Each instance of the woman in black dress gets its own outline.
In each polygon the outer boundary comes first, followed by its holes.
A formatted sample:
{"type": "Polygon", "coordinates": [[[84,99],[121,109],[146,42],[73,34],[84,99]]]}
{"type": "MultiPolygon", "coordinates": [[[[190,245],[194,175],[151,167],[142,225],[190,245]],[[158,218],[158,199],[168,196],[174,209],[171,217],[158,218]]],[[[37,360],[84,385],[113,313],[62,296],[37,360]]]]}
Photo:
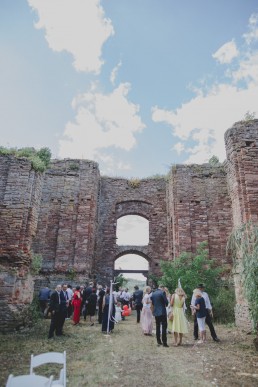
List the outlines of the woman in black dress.
{"type": "Polygon", "coordinates": [[[87,313],[90,317],[90,325],[92,326],[94,325],[95,317],[96,308],[97,302],[97,298],[96,289],[94,288],[92,288],[92,292],[89,297],[88,299],[87,308],[87,313]]]}

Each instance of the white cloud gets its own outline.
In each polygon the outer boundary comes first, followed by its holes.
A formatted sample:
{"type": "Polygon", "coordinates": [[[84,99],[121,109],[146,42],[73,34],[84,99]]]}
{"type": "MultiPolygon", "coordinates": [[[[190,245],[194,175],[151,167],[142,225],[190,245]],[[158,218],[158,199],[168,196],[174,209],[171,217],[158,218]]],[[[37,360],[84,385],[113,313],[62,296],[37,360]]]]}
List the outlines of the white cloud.
{"type": "Polygon", "coordinates": [[[50,48],[57,52],[67,51],[73,55],[74,59],[73,64],[77,71],[84,71],[88,72],[99,73],[103,62],[101,55],[102,46],[108,38],[114,34],[114,30],[111,21],[105,17],[103,9],[100,4],[100,0],[28,0],[29,5],[38,13],[39,20],[34,26],[39,29],[44,28],[46,32],[45,36],[50,48]]]}
{"type": "Polygon", "coordinates": [[[115,66],[111,73],[110,78],[110,80],[113,86],[115,83],[115,82],[117,75],[118,71],[122,64],[121,60],[117,65],[118,66],[115,66]]]}
{"type": "Polygon", "coordinates": [[[190,154],[185,163],[198,163],[207,162],[212,155],[217,155],[221,161],[225,159],[224,132],[235,122],[244,118],[245,113],[249,110],[258,113],[257,106],[257,102],[258,90],[256,84],[252,83],[246,89],[241,89],[231,85],[225,84],[221,84],[213,87],[207,95],[200,95],[194,98],[182,106],[174,112],[169,112],[158,108],[154,108],[152,117],[155,122],[164,122],[171,125],[173,135],[180,138],[184,142],[185,147],[184,151],[190,154]],[[197,145],[190,145],[186,143],[189,140],[197,145]]]}
{"type": "MultiPolygon", "coordinates": [[[[180,152],[184,151],[188,156],[184,163],[200,163],[207,162],[212,155],[217,155],[222,162],[225,158],[225,154],[224,133],[228,128],[232,127],[233,123],[242,119],[248,111],[253,111],[257,117],[258,113],[257,103],[258,93],[258,50],[253,49],[251,52],[248,45],[239,54],[237,63],[233,68],[227,67],[226,74],[230,83],[220,82],[214,83],[208,87],[204,84],[200,89],[193,89],[195,96],[190,100],[174,110],[168,110],[157,107],[152,108],[152,118],[154,122],[163,122],[171,126],[173,136],[181,140],[172,148],[180,152]]],[[[212,56],[221,63],[229,63],[236,52],[232,43],[222,46],[223,50],[219,51],[212,56]]],[[[258,17],[253,15],[249,22],[252,27],[252,39],[256,36],[254,33],[255,27],[258,21],[258,17]]],[[[249,33],[249,39],[251,39],[250,31],[249,33]]]]}
{"type": "Polygon", "coordinates": [[[243,80],[244,80],[248,83],[249,82],[256,83],[258,86],[258,53],[257,51],[252,53],[247,53],[245,58],[239,63],[239,65],[238,69],[231,72],[232,79],[236,82],[243,80]]]}
{"type": "Polygon", "coordinates": [[[252,14],[249,20],[249,31],[245,34],[243,36],[247,44],[249,45],[253,42],[257,40],[258,40],[258,14],[252,14]]]}
{"type": "MultiPolygon", "coordinates": [[[[93,159],[100,162],[102,158],[108,157],[104,151],[111,147],[119,148],[127,151],[131,150],[136,143],[135,134],[141,132],[145,126],[141,120],[139,114],[139,106],[134,104],[128,100],[128,94],[130,87],[130,83],[122,83],[111,93],[106,95],[94,89],[95,85],[90,91],[75,98],[72,104],[73,108],[77,109],[75,122],[68,122],[65,129],[64,138],[59,141],[60,146],[59,157],[72,157],[93,159]]],[[[120,164],[121,167],[129,168],[129,165],[120,164]]]]}
{"type": "Polygon", "coordinates": [[[222,64],[226,64],[230,63],[233,59],[239,55],[239,52],[234,41],[234,40],[231,41],[226,43],[217,50],[212,56],[214,58],[220,63],[222,64]]]}
{"type": "Polygon", "coordinates": [[[172,149],[176,151],[178,154],[179,156],[185,149],[185,147],[183,143],[181,142],[179,142],[175,144],[172,149]]]}

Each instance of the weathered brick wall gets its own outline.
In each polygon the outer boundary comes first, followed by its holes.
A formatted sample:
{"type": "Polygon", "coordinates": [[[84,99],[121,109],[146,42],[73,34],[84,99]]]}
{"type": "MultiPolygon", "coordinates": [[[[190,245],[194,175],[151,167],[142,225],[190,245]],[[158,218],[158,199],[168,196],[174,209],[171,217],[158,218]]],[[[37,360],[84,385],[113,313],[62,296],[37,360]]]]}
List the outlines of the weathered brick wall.
{"type": "Polygon", "coordinates": [[[99,207],[99,223],[98,234],[96,242],[96,249],[95,272],[98,277],[107,284],[113,276],[114,262],[118,257],[127,253],[133,253],[141,255],[149,261],[150,274],[160,274],[160,269],[159,264],[161,259],[169,259],[167,228],[167,212],[166,183],[165,179],[148,179],[139,181],[139,185],[133,187],[128,180],[124,179],[108,178],[102,177],[100,186],[99,207]],[[148,246],[118,246],[116,243],[116,231],[117,219],[126,215],[137,215],[145,217],[149,222],[149,242],[148,246]]]}
{"type": "Polygon", "coordinates": [[[45,174],[42,195],[37,233],[33,246],[35,252],[42,254],[43,258],[43,272],[50,274],[53,272],[55,277],[59,273],[63,274],[63,281],[65,278],[65,274],[69,272],[84,274],[87,279],[92,270],[97,222],[97,206],[99,183],[99,174],[98,165],[94,162],[79,160],[54,160],[45,174]]]}
{"type": "MultiPolygon", "coordinates": [[[[233,223],[236,228],[249,221],[256,223],[258,222],[258,120],[253,120],[249,122],[239,122],[234,124],[232,128],[228,129],[225,135],[225,140],[227,156],[227,161],[226,166],[229,191],[232,202],[233,223]]],[[[244,329],[251,329],[251,325],[250,320],[248,304],[245,298],[243,290],[242,280],[239,274],[241,270],[241,257],[238,257],[237,262],[234,268],[235,273],[234,275],[237,305],[235,310],[236,324],[244,329]]]]}
{"type": "Polygon", "coordinates": [[[42,174],[37,173],[31,168],[31,164],[28,160],[22,159],[17,159],[12,156],[0,156],[0,266],[0,309],[1,313],[0,324],[0,331],[11,330],[24,324],[26,310],[33,298],[33,288],[34,284],[29,273],[29,268],[31,260],[31,247],[33,239],[35,235],[38,217],[42,185],[42,174]]]}
{"type": "Polygon", "coordinates": [[[194,253],[198,244],[204,241],[208,242],[209,257],[216,259],[219,263],[230,263],[230,259],[226,255],[226,247],[227,239],[231,232],[232,228],[232,222],[231,203],[228,191],[225,171],[223,166],[212,166],[208,164],[202,165],[177,165],[172,168],[169,177],[168,190],[169,212],[169,231],[172,253],[175,257],[186,251],[194,253]]]}
{"type": "MultiPolygon", "coordinates": [[[[37,276],[35,288],[47,283],[51,288],[63,281],[82,284],[94,276],[107,285],[114,274],[114,261],[122,255],[131,253],[138,254],[147,259],[149,263],[150,273],[160,275],[160,259],[168,260],[172,259],[184,251],[195,252],[198,243],[207,240],[210,257],[215,258],[220,263],[231,263],[226,254],[226,242],[233,228],[249,220],[258,223],[258,119],[247,123],[237,123],[225,133],[227,160],[226,165],[215,167],[208,165],[177,165],[172,168],[168,179],[144,179],[134,184],[131,180],[101,177],[96,162],[81,160],[54,160],[45,174],[37,173],[31,169],[31,163],[24,159],[17,159],[12,156],[0,156],[0,309],[1,313],[0,330],[9,330],[21,326],[24,322],[27,307],[32,300],[35,278],[30,275],[30,264],[32,255],[37,253],[43,256],[42,276],[37,276]],[[137,215],[145,217],[149,222],[149,244],[145,246],[117,246],[116,241],[117,220],[124,215],[137,215]]],[[[237,299],[236,320],[238,325],[246,328],[249,320],[247,303],[244,297],[240,276],[236,269],[235,282],[237,299]]]]}

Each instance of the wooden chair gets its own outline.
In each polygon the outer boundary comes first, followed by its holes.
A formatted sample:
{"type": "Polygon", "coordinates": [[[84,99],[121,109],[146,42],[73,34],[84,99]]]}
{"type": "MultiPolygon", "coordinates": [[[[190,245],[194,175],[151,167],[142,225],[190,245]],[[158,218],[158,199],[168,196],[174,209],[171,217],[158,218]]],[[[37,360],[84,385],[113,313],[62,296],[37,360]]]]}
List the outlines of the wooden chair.
{"type": "Polygon", "coordinates": [[[45,377],[40,375],[36,375],[32,374],[26,375],[12,376],[14,375],[10,374],[7,381],[6,387],[50,387],[52,386],[53,376],[50,376],[50,378],[45,377]]]}
{"type": "Polygon", "coordinates": [[[59,379],[55,380],[53,380],[52,385],[57,387],[57,385],[59,386],[66,387],[66,351],[62,352],[64,353],[56,352],[49,352],[37,355],[31,355],[30,374],[34,374],[34,368],[38,367],[44,364],[51,363],[55,363],[63,365],[62,369],[60,371],[59,379]]]}

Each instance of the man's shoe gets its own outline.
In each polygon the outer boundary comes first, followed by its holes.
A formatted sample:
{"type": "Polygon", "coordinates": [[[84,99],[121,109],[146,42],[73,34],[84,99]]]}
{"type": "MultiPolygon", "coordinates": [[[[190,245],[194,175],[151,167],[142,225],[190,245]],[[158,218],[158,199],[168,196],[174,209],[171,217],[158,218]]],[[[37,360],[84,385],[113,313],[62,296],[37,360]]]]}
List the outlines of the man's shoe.
{"type": "Polygon", "coordinates": [[[170,347],[166,344],[163,344],[163,347],[170,347]]]}
{"type": "Polygon", "coordinates": [[[220,342],[220,339],[217,337],[216,337],[212,339],[214,340],[212,341],[219,342],[220,342]]]}
{"type": "Polygon", "coordinates": [[[158,341],[157,342],[158,345],[162,345],[162,343],[160,340],[158,341]]]}
{"type": "Polygon", "coordinates": [[[198,337],[194,337],[194,340],[198,340],[198,337]]]}

